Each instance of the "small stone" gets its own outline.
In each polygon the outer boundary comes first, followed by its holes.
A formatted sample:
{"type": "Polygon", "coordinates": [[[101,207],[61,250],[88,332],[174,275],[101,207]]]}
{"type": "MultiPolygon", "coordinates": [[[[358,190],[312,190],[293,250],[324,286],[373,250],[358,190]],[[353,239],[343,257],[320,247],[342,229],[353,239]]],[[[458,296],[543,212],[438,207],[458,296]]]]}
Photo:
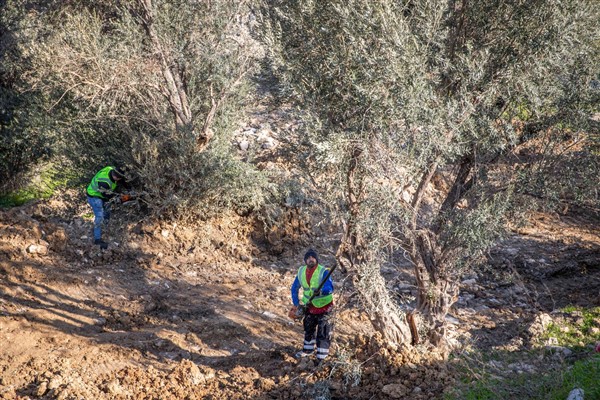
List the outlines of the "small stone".
{"type": "Polygon", "coordinates": [[[277,316],[274,314],[268,311],[266,311],[262,313],[262,315],[269,319],[275,319],[277,316]]]}
{"type": "Polygon", "coordinates": [[[48,388],[48,382],[44,381],[43,381],[38,387],[36,391],[36,396],[40,397],[42,396],[47,392],[48,388]]]}
{"type": "Polygon", "coordinates": [[[567,400],[584,400],[584,392],[583,390],[579,388],[574,388],[569,394],[567,400]]]}
{"type": "Polygon", "coordinates": [[[248,140],[243,140],[238,143],[239,147],[242,151],[246,151],[250,148],[249,147],[250,144],[248,140]]]}
{"type": "Polygon", "coordinates": [[[48,391],[49,390],[53,390],[56,389],[61,386],[62,382],[62,378],[59,376],[55,376],[51,378],[47,386],[48,391]]]}
{"type": "Polygon", "coordinates": [[[42,255],[47,254],[48,250],[47,246],[41,245],[32,244],[27,247],[26,251],[31,254],[40,254],[42,255]]]}
{"type": "Polygon", "coordinates": [[[112,380],[106,384],[105,388],[105,392],[111,395],[116,396],[123,394],[123,390],[117,379],[112,380]]]}

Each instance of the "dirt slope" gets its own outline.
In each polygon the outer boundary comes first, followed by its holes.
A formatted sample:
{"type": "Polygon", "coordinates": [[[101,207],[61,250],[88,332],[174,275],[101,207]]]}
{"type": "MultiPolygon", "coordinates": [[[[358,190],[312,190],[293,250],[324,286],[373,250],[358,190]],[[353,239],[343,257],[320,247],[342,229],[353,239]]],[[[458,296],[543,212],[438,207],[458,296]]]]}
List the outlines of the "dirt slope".
{"type": "MultiPolygon", "coordinates": [[[[110,250],[102,251],[91,244],[91,216],[83,198],[72,192],[55,199],[0,212],[0,399],[191,399],[398,398],[435,399],[454,384],[451,367],[434,353],[405,355],[381,350],[366,318],[354,309],[352,290],[345,275],[336,275],[338,309],[334,351],[326,365],[315,368],[310,361],[297,362],[292,356],[301,342],[302,328],[288,320],[289,288],[307,244],[293,235],[312,228],[289,215],[289,231],[266,232],[259,222],[232,215],[194,227],[162,226],[130,220],[109,226],[110,250]]],[[[598,225],[587,218],[539,215],[528,228],[516,233],[490,253],[489,270],[467,278],[451,319],[452,335],[457,345],[519,350],[535,343],[539,315],[567,304],[600,306],[600,239],[598,225]]],[[[410,281],[404,281],[398,293],[410,297],[410,281]]]]}

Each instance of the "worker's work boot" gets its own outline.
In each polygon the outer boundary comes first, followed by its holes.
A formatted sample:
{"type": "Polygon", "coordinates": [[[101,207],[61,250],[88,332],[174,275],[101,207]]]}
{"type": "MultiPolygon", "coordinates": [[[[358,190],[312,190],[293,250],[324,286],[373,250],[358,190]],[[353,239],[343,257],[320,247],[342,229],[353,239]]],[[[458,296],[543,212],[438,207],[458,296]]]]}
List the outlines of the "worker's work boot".
{"type": "Polygon", "coordinates": [[[99,245],[102,250],[103,248],[103,250],[108,248],[108,243],[105,242],[100,239],[95,239],[94,242],[94,244],[99,245]]]}
{"type": "Polygon", "coordinates": [[[295,354],[295,358],[300,359],[302,358],[311,356],[314,353],[312,352],[306,352],[302,350],[295,354]]]}

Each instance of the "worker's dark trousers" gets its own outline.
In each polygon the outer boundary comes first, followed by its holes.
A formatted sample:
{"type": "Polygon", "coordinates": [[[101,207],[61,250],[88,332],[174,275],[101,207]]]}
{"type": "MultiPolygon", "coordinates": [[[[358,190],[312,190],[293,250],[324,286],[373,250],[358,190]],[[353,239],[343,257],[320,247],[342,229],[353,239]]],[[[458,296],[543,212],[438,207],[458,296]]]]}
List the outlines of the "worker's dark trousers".
{"type": "Polygon", "coordinates": [[[303,352],[308,353],[313,353],[316,344],[317,351],[316,358],[320,361],[326,358],[329,353],[333,328],[333,324],[329,317],[331,317],[330,313],[318,314],[313,314],[307,313],[303,322],[305,336],[304,337],[304,341],[303,352]]]}

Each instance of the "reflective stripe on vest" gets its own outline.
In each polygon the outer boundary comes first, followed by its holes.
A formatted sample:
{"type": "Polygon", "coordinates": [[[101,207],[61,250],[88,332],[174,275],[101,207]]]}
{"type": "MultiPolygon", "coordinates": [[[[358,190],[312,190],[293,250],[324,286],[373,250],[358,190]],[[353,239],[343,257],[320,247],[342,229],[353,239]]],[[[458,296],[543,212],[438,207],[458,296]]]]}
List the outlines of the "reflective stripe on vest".
{"type": "Polygon", "coordinates": [[[115,190],[118,184],[110,179],[110,171],[115,168],[108,166],[99,171],[94,177],[90,183],[87,188],[87,194],[92,197],[105,198],[103,194],[100,190],[99,183],[103,182],[108,184],[111,191],[115,190]]]}
{"type": "MultiPolygon", "coordinates": [[[[306,278],[306,272],[307,266],[303,265],[298,272],[298,279],[303,289],[303,295],[300,303],[306,305],[309,299],[312,295],[313,291],[317,289],[328,271],[327,269],[319,264],[313,274],[309,283],[306,278]]],[[[328,294],[326,295],[316,296],[311,303],[314,306],[318,308],[324,307],[333,301],[333,294],[328,294]]]]}

